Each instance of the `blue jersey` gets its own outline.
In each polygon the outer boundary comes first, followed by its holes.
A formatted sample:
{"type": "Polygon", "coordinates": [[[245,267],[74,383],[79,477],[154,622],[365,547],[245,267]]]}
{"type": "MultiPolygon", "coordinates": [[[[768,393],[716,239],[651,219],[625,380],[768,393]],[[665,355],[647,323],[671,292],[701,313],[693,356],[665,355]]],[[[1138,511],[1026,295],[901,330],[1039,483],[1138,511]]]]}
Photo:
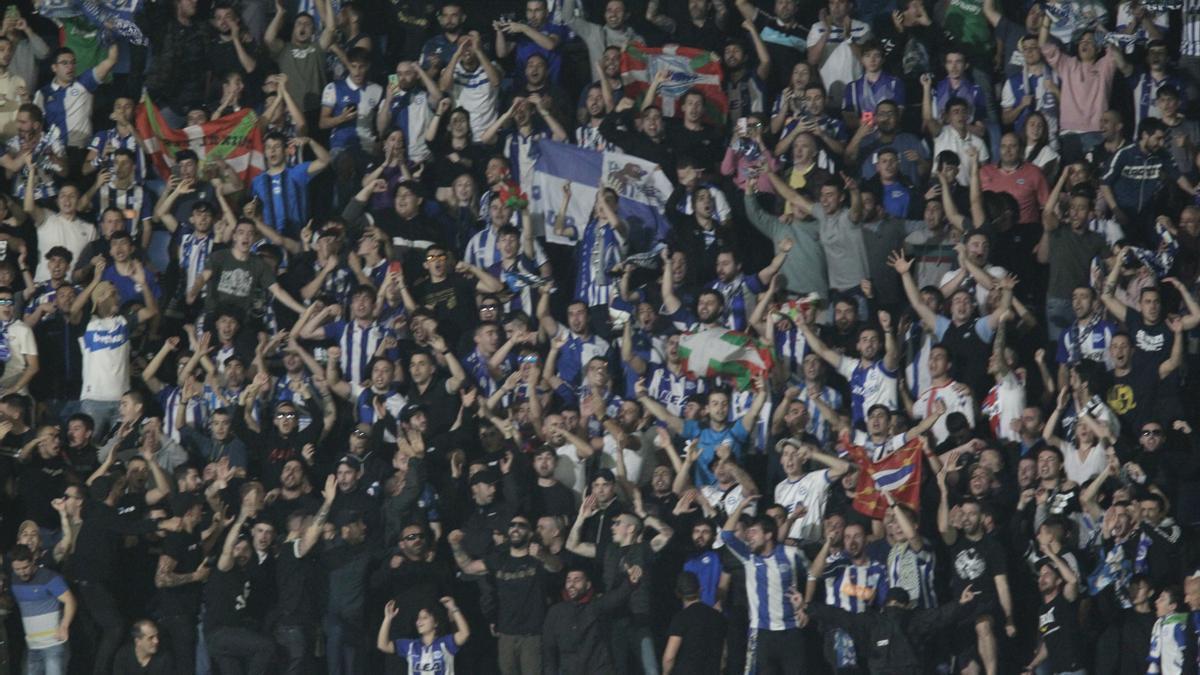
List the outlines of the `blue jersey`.
{"type": "Polygon", "coordinates": [[[99,84],[92,69],[85,72],[73,82],[64,86],[54,80],[38,90],[33,102],[44,111],[45,122],[44,127],[55,127],[68,147],[82,148],[87,145],[92,135],[91,119],[93,104],[93,94],[99,84]]]}
{"type": "Polygon", "coordinates": [[[905,105],[905,88],[902,80],[894,76],[884,73],[880,73],[878,79],[873,83],[868,81],[866,75],[847,84],[844,91],[842,110],[853,113],[874,112],[879,102],[890,100],[901,106],[905,105]]]}
{"type": "Polygon", "coordinates": [[[720,536],[730,553],[740,561],[745,569],[746,594],[749,606],[750,629],[754,630],[777,631],[791,630],[798,627],[793,606],[787,596],[789,590],[801,591],[799,584],[806,574],[806,566],[799,550],[789,546],[775,545],[770,554],[763,556],[751,552],[750,548],[731,531],[721,531],[720,536]]]}
{"type": "Polygon", "coordinates": [[[431,644],[426,645],[419,639],[399,639],[394,642],[396,654],[405,660],[408,666],[408,671],[414,675],[455,675],[455,656],[459,649],[452,636],[447,635],[437,638],[431,644]]]}
{"type": "Polygon", "coordinates": [[[694,573],[699,581],[700,587],[700,601],[711,607],[716,604],[718,587],[722,570],[721,557],[716,551],[707,550],[689,559],[684,563],[683,570],[694,573]]]}
{"type": "Polygon", "coordinates": [[[307,189],[311,176],[308,170],[312,162],[304,162],[294,166],[286,168],[275,174],[268,172],[261,173],[252,180],[251,189],[253,194],[262,205],[262,220],[278,232],[297,239],[308,218],[307,189]]]}
{"type": "Polygon", "coordinates": [[[585,303],[590,307],[607,305],[616,294],[612,292],[612,285],[615,280],[609,273],[622,262],[626,241],[615,228],[592,217],[585,228],[579,240],[576,244],[576,262],[577,268],[574,299],[585,303]]]}
{"type": "Polygon", "coordinates": [[[861,365],[861,360],[843,357],[837,369],[840,374],[848,381],[851,391],[851,415],[853,425],[865,420],[867,411],[876,404],[883,404],[890,410],[896,410],[898,406],[897,373],[884,367],[882,359],[865,367],[861,365]]]}
{"type": "Polygon", "coordinates": [[[833,565],[831,570],[827,571],[824,577],[827,604],[855,614],[863,613],[869,608],[882,606],[888,589],[888,575],[884,564],[874,561],[869,561],[864,565],[855,565],[843,558],[843,564],[833,565]]]}
{"type": "Polygon", "coordinates": [[[661,404],[673,415],[677,417],[682,417],[684,408],[689,398],[696,395],[705,393],[707,388],[702,379],[689,379],[683,371],[678,374],[674,374],[664,365],[654,365],[647,372],[646,380],[648,395],[661,404]]]}
{"type": "Polygon", "coordinates": [[[325,339],[336,340],[341,349],[340,367],[344,380],[354,386],[370,378],[368,364],[385,338],[392,334],[389,330],[372,321],[363,327],[356,321],[336,321],[324,326],[325,339]]]}
{"type": "MultiPolygon", "coordinates": [[[[159,391],[158,398],[164,414],[163,424],[171,438],[177,442],[181,442],[181,435],[177,426],[178,408],[183,389],[177,386],[167,386],[159,391]]],[[[210,402],[204,395],[196,399],[191,399],[186,403],[184,425],[201,432],[205,429],[211,409],[210,402]]]]}
{"type": "Polygon", "coordinates": [[[1102,181],[1113,190],[1118,206],[1128,213],[1140,212],[1151,206],[1161,189],[1165,186],[1175,183],[1179,175],[1176,163],[1164,149],[1149,153],[1143,151],[1137,143],[1131,143],[1117,151],[1110,160],[1107,171],[1102,177],[1102,181]]]}
{"type": "Polygon", "coordinates": [[[748,322],[748,308],[753,306],[756,294],[762,293],[766,288],[757,275],[738,274],[733,280],[726,282],[717,279],[710,283],[708,287],[721,293],[725,300],[724,323],[730,329],[740,331],[746,330],[748,322]]]}
{"type": "Polygon", "coordinates": [[[702,427],[697,420],[686,420],[681,435],[685,440],[697,439],[701,454],[693,469],[693,483],[697,486],[715,485],[717,481],[709,466],[716,454],[716,448],[723,443],[729,441],[732,455],[740,465],[743,460],[745,445],[749,439],[749,432],[743,424],[743,420],[739,419],[731,424],[727,424],[722,430],[718,431],[707,425],[702,427]]]}
{"type": "Polygon", "coordinates": [[[400,413],[407,401],[401,392],[399,385],[393,384],[388,390],[381,393],[370,387],[364,388],[356,400],[356,419],[358,423],[372,425],[377,421],[375,415],[374,400],[376,396],[385,396],[384,406],[395,419],[399,420],[400,413]]]}

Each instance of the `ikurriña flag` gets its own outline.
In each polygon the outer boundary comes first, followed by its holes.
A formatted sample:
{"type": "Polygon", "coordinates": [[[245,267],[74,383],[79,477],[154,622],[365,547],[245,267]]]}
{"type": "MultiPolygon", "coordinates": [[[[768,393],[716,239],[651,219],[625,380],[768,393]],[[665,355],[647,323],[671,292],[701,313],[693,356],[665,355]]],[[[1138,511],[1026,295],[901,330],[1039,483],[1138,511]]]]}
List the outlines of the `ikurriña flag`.
{"type": "Polygon", "coordinates": [[[246,184],[265,169],[262,134],[258,124],[258,118],[252,109],[246,108],[199,125],[192,125],[177,130],[168,124],[149,96],[145,95],[137,108],[135,125],[143,141],[144,150],[164,179],[170,176],[177,152],[189,149],[195,152],[201,166],[216,160],[223,160],[236,172],[246,184]]]}
{"type": "Polygon", "coordinates": [[[693,333],[685,333],[680,337],[679,354],[688,377],[706,378],[723,377],[736,381],[739,389],[747,389],[755,376],[769,371],[773,364],[771,350],[766,344],[744,333],[722,328],[709,328],[693,333]]]}
{"type": "Polygon", "coordinates": [[[895,503],[905,505],[915,510],[919,508],[919,499],[924,441],[922,437],[918,436],[910,440],[902,447],[880,459],[873,461],[865,448],[851,444],[848,434],[843,434],[839,442],[841,448],[860,469],[853,506],[856,511],[874,519],[882,519],[889,505],[885,492],[889,494],[895,503]]]}
{"type": "Polygon", "coordinates": [[[722,71],[719,55],[702,49],[670,45],[660,48],[649,48],[641,44],[629,43],[622,52],[620,64],[621,78],[624,85],[624,95],[636,100],[646,92],[656,73],[665,68],[670,77],[659,87],[656,103],[667,117],[677,117],[677,104],[688,90],[695,89],[705,96],[705,122],[722,127],[728,114],[728,100],[721,85],[722,71]]]}

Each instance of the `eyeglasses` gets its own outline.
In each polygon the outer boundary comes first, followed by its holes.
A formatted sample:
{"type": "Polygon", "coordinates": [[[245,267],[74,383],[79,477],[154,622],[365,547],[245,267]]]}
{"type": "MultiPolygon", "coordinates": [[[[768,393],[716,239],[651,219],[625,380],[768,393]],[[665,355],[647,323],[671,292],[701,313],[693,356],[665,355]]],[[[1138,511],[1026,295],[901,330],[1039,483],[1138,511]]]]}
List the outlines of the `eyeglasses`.
{"type": "Polygon", "coordinates": [[[430,254],[426,256],[426,261],[443,261],[447,259],[447,255],[443,254],[430,254]]]}
{"type": "Polygon", "coordinates": [[[1151,429],[1147,430],[1143,430],[1141,435],[1144,437],[1157,436],[1163,435],[1163,430],[1159,429],[1151,429]]]}
{"type": "Polygon", "coordinates": [[[276,419],[293,419],[297,417],[296,413],[281,412],[276,414],[276,419]]]}
{"type": "Polygon", "coordinates": [[[520,357],[519,362],[522,363],[534,364],[538,363],[539,359],[538,355],[528,355],[520,357]]]}
{"type": "Polygon", "coordinates": [[[412,533],[401,537],[402,541],[410,542],[424,539],[424,534],[420,533],[412,533]]]}
{"type": "Polygon", "coordinates": [[[14,304],[14,300],[11,298],[0,298],[0,306],[10,306],[14,304]]]}
{"type": "Polygon", "coordinates": [[[496,304],[488,303],[490,304],[484,304],[479,306],[480,311],[495,311],[500,307],[496,304]]]}
{"type": "Polygon", "coordinates": [[[356,429],[353,431],[353,435],[358,438],[368,438],[368,433],[360,429],[356,429]]]}

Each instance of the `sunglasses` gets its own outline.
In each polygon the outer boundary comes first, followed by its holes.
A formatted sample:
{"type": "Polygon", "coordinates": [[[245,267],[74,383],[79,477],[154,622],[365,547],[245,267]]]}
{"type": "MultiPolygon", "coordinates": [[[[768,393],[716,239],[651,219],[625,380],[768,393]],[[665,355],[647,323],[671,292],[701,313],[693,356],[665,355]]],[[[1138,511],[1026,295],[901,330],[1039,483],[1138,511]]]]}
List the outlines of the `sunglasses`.
{"type": "Polygon", "coordinates": [[[1163,430],[1159,429],[1153,429],[1149,430],[1144,430],[1141,435],[1144,437],[1159,436],[1163,435],[1163,430]]]}
{"type": "Polygon", "coordinates": [[[356,429],[353,431],[353,435],[358,438],[368,438],[368,433],[360,429],[356,429]]]}
{"type": "Polygon", "coordinates": [[[522,363],[534,364],[538,363],[539,359],[538,355],[528,355],[520,357],[519,362],[522,363]]]}
{"type": "Polygon", "coordinates": [[[404,536],[400,539],[407,542],[415,541],[424,539],[424,535],[420,533],[413,533],[404,536]]]}
{"type": "Polygon", "coordinates": [[[289,413],[281,412],[276,414],[276,419],[293,419],[297,417],[296,413],[289,413]]]}
{"type": "Polygon", "coordinates": [[[10,306],[14,304],[14,300],[11,298],[2,298],[0,301],[0,306],[10,306]]]}
{"type": "Polygon", "coordinates": [[[495,311],[500,307],[496,304],[490,304],[486,304],[480,305],[479,309],[482,311],[495,311]]]}
{"type": "Polygon", "coordinates": [[[426,261],[442,261],[447,259],[447,255],[443,254],[431,254],[426,256],[426,261]]]}

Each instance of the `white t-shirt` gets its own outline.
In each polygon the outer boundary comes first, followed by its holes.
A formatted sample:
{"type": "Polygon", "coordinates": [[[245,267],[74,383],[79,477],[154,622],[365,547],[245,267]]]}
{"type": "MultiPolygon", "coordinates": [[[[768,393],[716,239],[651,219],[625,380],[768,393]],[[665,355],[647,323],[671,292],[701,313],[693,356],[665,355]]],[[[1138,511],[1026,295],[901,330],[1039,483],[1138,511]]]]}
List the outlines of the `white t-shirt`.
{"type": "MultiPolygon", "coordinates": [[[[38,356],[38,350],[33,331],[19,319],[15,319],[9,326],[7,330],[7,340],[10,356],[4,368],[4,373],[0,380],[0,388],[7,388],[16,382],[28,366],[27,355],[38,356]]],[[[19,393],[28,394],[28,390],[24,389],[19,393]]]]}
{"type": "Polygon", "coordinates": [[[643,460],[642,456],[636,451],[628,448],[619,448],[615,438],[610,434],[606,434],[604,438],[603,456],[601,460],[601,467],[616,471],[616,453],[619,449],[623,454],[628,480],[636,485],[640,482],[643,460]]]}
{"type": "Polygon", "coordinates": [[[946,412],[935,423],[931,430],[937,444],[943,442],[948,436],[946,420],[950,413],[959,412],[965,415],[971,428],[975,426],[975,408],[973,400],[970,394],[962,394],[955,390],[956,381],[951,380],[946,384],[941,386],[933,385],[922,393],[913,406],[914,418],[918,420],[924,419],[932,413],[933,403],[938,400],[942,401],[946,407],[946,412]]]}
{"type": "Polygon", "coordinates": [[[774,499],[777,504],[784,507],[790,515],[798,506],[802,506],[808,510],[805,515],[794,522],[786,537],[809,543],[820,541],[824,511],[826,506],[829,488],[832,483],[828,468],[820,471],[811,472],[793,481],[786,478],[775,487],[774,499]]]}
{"type": "MultiPolygon", "coordinates": [[[[727,491],[716,484],[702,486],[699,488],[701,493],[714,509],[719,510],[721,518],[725,518],[728,514],[733,512],[741,501],[744,495],[740,482],[727,491]]],[[[756,515],[756,504],[752,503],[742,512],[748,515],[756,515]]]]}
{"type": "MultiPolygon", "coordinates": [[[[56,246],[63,246],[72,253],[74,260],[78,260],[86,245],[97,238],[96,228],[91,224],[79,219],[69,220],[56,212],[48,212],[42,223],[37,226],[38,251],[47,251],[56,246]]],[[[36,282],[47,281],[50,277],[47,260],[43,257],[38,263],[34,277],[36,282]]]]}
{"type": "Polygon", "coordinates": [[[119,401],[121,397],[130,387],[129,358],[131,335],[136,325],[136,316],[117,315],[105,318],[93,316],[88,323],[83,336],[79,338],[82,356],[82,380],[81,399],[100,401],[119,401]]]}
{"type": "Polygon", "coordinates": [[[952,126],[946,124],[934,141],[933,157],[936,157],[942,150],[949,150],[954,152],[959,156],[961,163],[957,178],[960,185],[968,186],[970,177],[965,149],[969,146],[975,147],[978,152],[978,161],[981,165],[987,162],[990,158],[987,144],[979,137],[968,131],[964,137],[959,135],[952,126]]]}
{"type": "Polygon", "coordinates": [[[1064,458],[1064,470],[1068,479],[1079,485],[1083,485],[1099,474],[1104,468],[1107,462],[1106,448],[1102,443],[1095,446],[1090,450],[1086,458],[1081,458],[1081,454],[1075,445],[1065,441],[1061,448],[1064,458]]]}
{"type": "Polygon", "coordinates": [[[575,491],[578,495],[582,496],[586,490],[587,484],[585,466],[585,460],[579,457],[577,448],[573,444],[569,443],[556,448],[558,459],[554,474],[555,479],[575,491]]]}
{"type": "MultiPolygon", "coordinates": [[[[985,307],[986,305],[989,292],[987,288],[979,284],[975,284],[976,304],[981,308],[985,307]]],[[[1003,267],[996,265],[986,265],[984,268],[988,275],[996,279],[1002,279],[1007,275],[1007,271],[1003,267]]],[[[939,288],[947,284],[958,272],[957,268],[948,272],[943,275],[938,284],[939,288]]],[[[963,280],[959,285],[960,288],[968,282],[975,282],[975,278],[968,272],[965,272],[963,280]]]]}

